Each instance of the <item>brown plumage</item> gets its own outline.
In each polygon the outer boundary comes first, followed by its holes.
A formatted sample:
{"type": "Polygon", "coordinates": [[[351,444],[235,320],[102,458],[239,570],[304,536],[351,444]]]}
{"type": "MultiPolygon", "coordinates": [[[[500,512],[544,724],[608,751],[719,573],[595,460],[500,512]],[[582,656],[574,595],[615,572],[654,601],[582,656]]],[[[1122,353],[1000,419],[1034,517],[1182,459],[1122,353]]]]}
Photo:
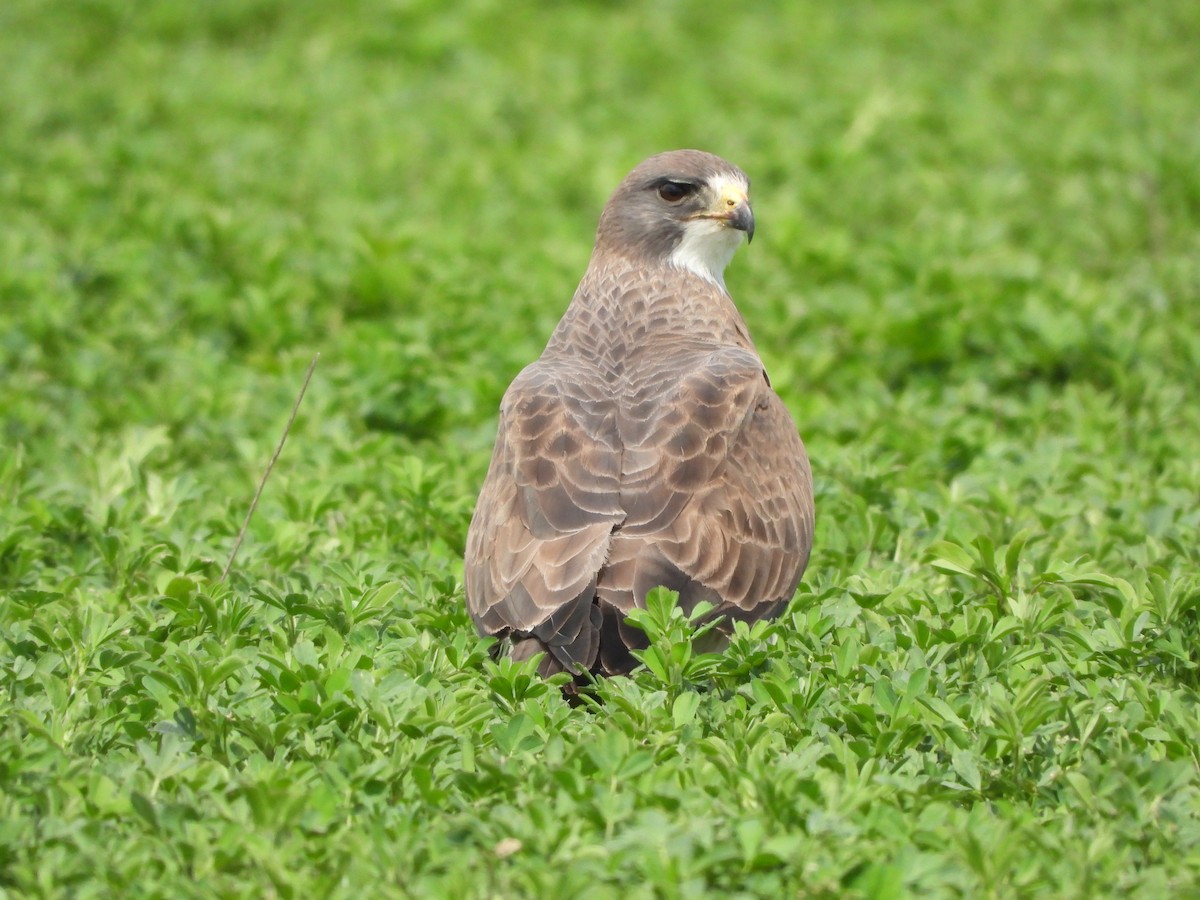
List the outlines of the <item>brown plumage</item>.
{"type": "Polygon", "coordinates": [[[517,659],[545,652],[539,670],[622,674],[637,664],[629,650],[646,646],[643,634],[625,623],[625,615],[659,585],[678,591],[685,610],[706,599],[723,622],[778,616],[798,586],[812,545],[813,499],[808,458],[790,415],[771,386],[744,323],[723,284],[723,270],[744,235],[754,235],[747,180],[739,168],[700,151],[675,151],[650,158],[634,169],[616,190],[601,216],[593,256],[573,299],[540,358],[518,374],[503,398],[493,458],[470,525],[465,564],[467,605],[480,633],[508,638],[517,659]]]}

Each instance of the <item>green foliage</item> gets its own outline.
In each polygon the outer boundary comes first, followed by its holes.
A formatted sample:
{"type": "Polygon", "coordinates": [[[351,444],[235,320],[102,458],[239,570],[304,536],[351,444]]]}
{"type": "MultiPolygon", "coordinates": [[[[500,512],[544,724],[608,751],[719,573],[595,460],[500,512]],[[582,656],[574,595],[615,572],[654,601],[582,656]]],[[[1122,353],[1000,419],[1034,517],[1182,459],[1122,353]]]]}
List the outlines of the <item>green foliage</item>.
{"type": "Polygon", "coordinates": [[[1195,4],[1065,2],[639,4],[162,2],[12,0],[0,11],[0,641],[0,893],[35,896],[457,896],[720,897],[1191,896],[1200,882],[1200,471],[1194,448],[1200,429],[1200,145],[1195,4]],[[650,640],[642,668],[573,707],[527,663],[491,659],[463,611],[460,554],[506,383],[539,352],[585,266],[596,216],[615,180],[651,151],[698,145],[733,159],[753,175],[759,236],[729,269],[729,284],[808,445],[816,477],[818,540],[804,585],[778,622],[736,627],[724,652],[661,590],[635,618],[650,640]],[[313,352],[322,361],[228,582],[218,577],[313,352]]]}
{"type": "Polygon", "coordinates": [[[693,645],[695,641],[711,632],[717,623],[713,620],[703,622],[705,614],[711,611],[712,605],[701,601],[687,615],[676,604],[679,595],[663,588],[654,588],[646,597],[646,609],[634,609],[629,617],[630,623],[644,632],[651,645],[645,651],[635,651],[635,655],[660,682],[674,694],[712,675],[719,664],[720,657],[714,653],[697,653],[693,645]]]}

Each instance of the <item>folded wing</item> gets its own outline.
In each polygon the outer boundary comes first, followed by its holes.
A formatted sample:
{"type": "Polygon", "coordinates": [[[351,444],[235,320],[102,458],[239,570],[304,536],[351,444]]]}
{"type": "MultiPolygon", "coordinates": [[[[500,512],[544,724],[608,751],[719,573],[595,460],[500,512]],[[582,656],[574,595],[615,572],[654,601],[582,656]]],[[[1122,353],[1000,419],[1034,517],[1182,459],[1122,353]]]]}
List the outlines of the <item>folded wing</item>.
{"type": "Polygon", "coordinates": [[[661,352],[630,371],[616,390],[580,363],[539,361],[522,372],[505,397],[496,449],[468,538],[467,585],[469,609],[483,633],[512,635],[517,656],[547,649],[554,661],[546,671],[573,665],[609,672],[627,671],[635,663],[628,650],[642,645],[641,634],[623,623],[624,615],[658,584],[678,591],[684,608],[707,599],[725,619],[755,619],[776,614],[794,593],[811,549],[813,521],[811,477],[805,452],[789,414],[767,381],[760,362],[752,351],[738,346],[661,352]]]}

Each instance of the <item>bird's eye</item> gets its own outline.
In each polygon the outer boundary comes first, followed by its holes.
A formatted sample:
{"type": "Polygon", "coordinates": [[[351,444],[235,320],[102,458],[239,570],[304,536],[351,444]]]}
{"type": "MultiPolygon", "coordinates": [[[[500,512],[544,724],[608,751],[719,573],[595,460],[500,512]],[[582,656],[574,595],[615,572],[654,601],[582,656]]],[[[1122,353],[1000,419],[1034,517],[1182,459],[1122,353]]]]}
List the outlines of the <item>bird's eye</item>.
{"type": "Polygon", "coordinates": [[[658,193],[661,198],[667,202],[674,203],[678,202],[695,191],[695,186],[685,182],[667,181],[661,184],[658,188],[658,193]]]}

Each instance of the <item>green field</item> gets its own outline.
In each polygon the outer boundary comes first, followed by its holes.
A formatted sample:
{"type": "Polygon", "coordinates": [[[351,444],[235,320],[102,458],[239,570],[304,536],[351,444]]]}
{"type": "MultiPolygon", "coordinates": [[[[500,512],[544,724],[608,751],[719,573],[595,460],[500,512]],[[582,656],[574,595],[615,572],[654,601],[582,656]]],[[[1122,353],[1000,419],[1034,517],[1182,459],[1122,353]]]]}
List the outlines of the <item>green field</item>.
{"type": "Polygon", "coordinates": [[[1185,0],[718,4],[221,0],[201,3],[5,0],[0,18],[0,896],[63,897],[1145,897],[1200,897],[1200,3],[1185,0]],[[658,606],[648,618],[657,665],[599,686],[596,703],[572,708],[528,666],[492,662],[464,612],[461,559],[468,519],[488,461],[501,392],[543,346],[585,266],[599,209],[623,173],[652,152],[691,145],[721,154],[752,175],[759,235],[731,265],[727,282],[808,445],[816,481],[817,543],[803,586],[780,621],[739,632],[723,657],[691,655],[686,622],[658,606]],[[322,359],[228,580],[220,573],[315,352],[322,359]]]}

